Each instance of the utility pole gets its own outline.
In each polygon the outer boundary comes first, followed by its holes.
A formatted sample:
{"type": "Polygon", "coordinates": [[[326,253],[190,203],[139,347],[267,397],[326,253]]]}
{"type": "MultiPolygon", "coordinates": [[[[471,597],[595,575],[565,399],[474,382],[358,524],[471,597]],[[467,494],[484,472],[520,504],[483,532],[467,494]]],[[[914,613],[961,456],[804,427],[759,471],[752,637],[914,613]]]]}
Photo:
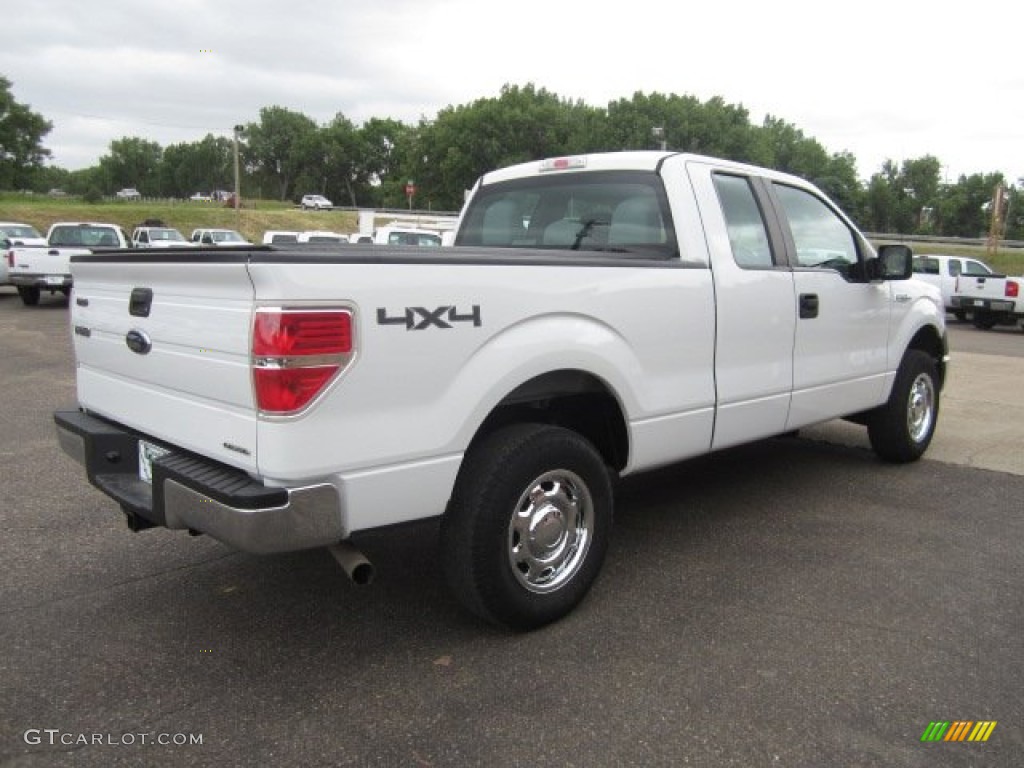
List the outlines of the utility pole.
{"type": "Polygon", "coordinates": [[[234,203],[236,229],[240,229],[240,174],[239,151],[239,137],[245,130],[245,125],[235,125],[233,133],[234,175],[234,195],[233,199],[234,203]]]}
{"type": "Polygon", "coordinates": [[[1006,191],[1002,183],[998,183],[994,189],[991,205],[991,219],[989,235],[986,246],[986,251],[989,256],[997,255],[999,242],[1004,233],[1004,202],[1006,198],[1006,191]]]}

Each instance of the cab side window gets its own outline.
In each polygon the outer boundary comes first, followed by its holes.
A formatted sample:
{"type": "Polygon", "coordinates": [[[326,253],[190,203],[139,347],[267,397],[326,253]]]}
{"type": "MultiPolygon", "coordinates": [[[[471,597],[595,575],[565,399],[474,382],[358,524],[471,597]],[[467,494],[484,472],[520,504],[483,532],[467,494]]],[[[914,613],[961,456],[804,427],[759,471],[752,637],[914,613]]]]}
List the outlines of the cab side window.
{"type": "Polygon", "coordinates": [[[804,190],[777,183],[773,186],[791,230],[795,245],[797,258],[797,266],[804,267],[834,269],[846,274],[850,266],[858,262],[858,250],[854,234],[846,224],[824,201],[804,190]]]}
{"type": "Polygon", "coordinates": [[[735,263],[742,268],[772,267],[774,263],[767,231],[761,211],[748,179],[744,177],[721,174],[715,174],[713,178],[725,220],[735,263]]]}

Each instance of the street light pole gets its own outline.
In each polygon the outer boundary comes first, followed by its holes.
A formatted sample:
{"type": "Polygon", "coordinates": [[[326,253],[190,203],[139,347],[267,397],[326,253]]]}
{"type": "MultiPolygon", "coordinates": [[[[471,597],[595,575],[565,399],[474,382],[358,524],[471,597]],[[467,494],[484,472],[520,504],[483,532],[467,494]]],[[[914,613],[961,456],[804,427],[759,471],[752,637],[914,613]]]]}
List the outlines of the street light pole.
{"type": "Polygon", "coordinates": [[[234,202],[236,225],[236,229],[240,229],[240,175],[239,152],[239,136],[243,133],[245,129],[244,125],[235,125],[233,133],[234,139],[233,143],[234,165],[234,202]]]}

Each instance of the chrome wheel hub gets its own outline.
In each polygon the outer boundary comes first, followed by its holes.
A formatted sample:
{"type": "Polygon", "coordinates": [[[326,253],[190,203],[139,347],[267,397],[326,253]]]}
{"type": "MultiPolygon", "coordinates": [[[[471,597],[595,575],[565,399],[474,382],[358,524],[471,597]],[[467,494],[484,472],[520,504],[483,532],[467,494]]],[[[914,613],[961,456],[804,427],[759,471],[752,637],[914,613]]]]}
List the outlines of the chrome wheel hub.
{"type": "Polygon", "coordinates": [[[590,544],[594,522],[594,506],[589,490],[580,477],[567,470],[555,470],[541,475],[530,483],[519,499],[513,512],[508,531],[507,553],[512,571],[520,584],[531,592],[540,593],[552,592],[571,580],[583,563],[590,544]]]}
{"type": "Polygon", "coordinates": [[[911,439],[916,443],[925,439],[930,433],[935,416],[934,408],[935,398],[934,386],[931,377],[921,373],[914,381],[911,387],[908,400],[907,419],[908,432],[911,439]]]}

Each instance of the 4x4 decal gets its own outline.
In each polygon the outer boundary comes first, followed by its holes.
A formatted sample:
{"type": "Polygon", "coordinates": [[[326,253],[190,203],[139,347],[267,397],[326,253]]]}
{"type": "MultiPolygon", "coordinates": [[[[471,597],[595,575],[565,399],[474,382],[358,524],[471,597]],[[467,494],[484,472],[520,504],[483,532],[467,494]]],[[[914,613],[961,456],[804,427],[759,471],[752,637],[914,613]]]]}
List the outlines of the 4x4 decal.
{"type": "Polygon", "coordinates": [[[390,317],[386,308],[377,308],[377,324],[382,325],[400,325],[405,327],[407,331],[422,330],[434,327],[442,329],[451,329],[454,323],[472,323],[475,328],[482,325],[480,305],[472,305],[471,311],[467,314],[461,314],[455,306],[443,306],[432,309],[421,307],[406,307],[403,314],[390,317]]]}

